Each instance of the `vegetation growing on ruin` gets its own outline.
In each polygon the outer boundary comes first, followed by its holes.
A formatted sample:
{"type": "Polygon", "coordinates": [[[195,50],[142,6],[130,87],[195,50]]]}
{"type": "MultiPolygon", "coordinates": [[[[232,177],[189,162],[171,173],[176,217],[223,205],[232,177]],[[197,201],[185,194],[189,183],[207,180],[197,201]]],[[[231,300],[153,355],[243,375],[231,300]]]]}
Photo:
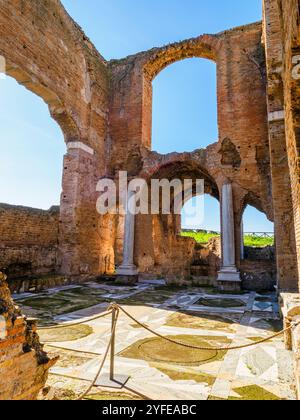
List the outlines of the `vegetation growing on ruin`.
{"type": "Polygon", "coordinates": [[[181,235],[185,237],[189,237],[196,240],[197,243],[203,244],[207,244],[211,238],[217,237],[221,236],[217,233],[210,233],[203,231],[196,231],[190,230],[192,231],[182,231],[181,235]]]}
{"type": "MultiPolygon", "coordinates": [[[[262,247],[273,246],[274,244],[274,238],[272,237],[265,237],[253,235],[245,235],[244,240],[245,246],[254,247],[262,247]]],[[[212,233],[205,231],[197,231],[191,230],[189,231],[182,231],[181,235],[185,237],[189,237],[195,239],[197,243],[203,244],[207,244],[212,238],[216,237],[220,237],[220,234],[216,233],[212,233]]]]}
{"type": "Polygon", "coordinates": [[[254,247],[262,247],[273,246],[274,244],[274,237],[261,237],[253,235],[245,235],[244,242],[245,246],[254,247]]]}

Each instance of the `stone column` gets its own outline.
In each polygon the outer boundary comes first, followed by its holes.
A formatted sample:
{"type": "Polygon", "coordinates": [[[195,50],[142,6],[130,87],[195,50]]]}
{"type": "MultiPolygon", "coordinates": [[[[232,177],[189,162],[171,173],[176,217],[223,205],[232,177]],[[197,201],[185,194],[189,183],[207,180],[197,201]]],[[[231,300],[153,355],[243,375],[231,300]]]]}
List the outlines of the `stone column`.
{"type": "Polygon", "coordinates": [[[124,234],[123,259],[122,265],[118,268],[117,273],[119,280],[123,280],[127,282],[134,282],[137,280],[138,272],[137,268],[134,263],[134,253],[135,231],[135,207],[136,209],[135,192],[133,191],[128,191],[126,207],[125,225],[124,234]]]}
{"type": "Polygon", "coordinates": [[[234,217],[232,184],[228,183],[223,185],[222,192],[221,218],[222,232],[222,268],[218,275],[218,287],[222,290],[227,290],[231,291],[239,290],[241,281],[240,274],[237,269],[236,264],[235,241],[234,217]]]}
{"type": "Polygon", "coordinates": [[[243,218],[241,221],[241,261],[244,260],[245,256],[245,252],[244,239],[244,227],[243,218]]]}

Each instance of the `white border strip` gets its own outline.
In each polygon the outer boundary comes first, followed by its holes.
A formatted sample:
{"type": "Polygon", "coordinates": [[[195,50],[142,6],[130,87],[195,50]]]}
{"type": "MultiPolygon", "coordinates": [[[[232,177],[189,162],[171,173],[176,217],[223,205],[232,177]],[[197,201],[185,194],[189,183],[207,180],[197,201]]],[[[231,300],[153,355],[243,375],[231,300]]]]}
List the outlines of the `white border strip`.
{"type": "Polygon", "coordinates": [[[68,150],[73,149],[80,149],[92,155],[94,155],[94,150],[85,144],[81,142],[71,142],[67,144],[67,148],[68,150]]]}
{"type": "Polygon", "coordinates": [[[270,112],[268,115],[268,121],[270,122],[284,120],[285,118],[285,111],[284,110],[280,111],[270,112]]]}

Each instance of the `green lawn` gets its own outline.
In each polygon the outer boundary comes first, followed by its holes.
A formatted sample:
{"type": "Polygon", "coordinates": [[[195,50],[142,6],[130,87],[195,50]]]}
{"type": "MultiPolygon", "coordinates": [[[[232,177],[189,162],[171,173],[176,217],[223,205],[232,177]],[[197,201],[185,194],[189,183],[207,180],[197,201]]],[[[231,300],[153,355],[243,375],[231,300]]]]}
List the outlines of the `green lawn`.
{"type": "MultiPolygon", "coordinates": [[[[245,238],[245,246],[254,247],[263,247],[270,246],[274,245],[274,238],[270,238],[260,237],[252,235],[246,235],[245,238]]],[[[197,243],[203,244],[207,244],[211,238],[220,236],[219,234],[215,234],[204,232],[185,231],[180,234],[185,237],[189,237],[195,239],[197,243]]]]}
{"type": "Polygon", "coordinates": [[[186,231],[181,233],[181,235],[185,237],[189,237],[195,239],[197,243],[203,244],[207,244],[211,238],[221,236],[218,234],[213,234],[205,232],[199,232],[190,231],[186,231]]]}
{"type": "Polygon", "coordinates": [[[254,247],[262,247],[273,246],[274,244],[274,237],[272,238],[264,237],[260,237],[252,235],[246,235],[244,238],[244,240],[245,246],[254,247]]]}

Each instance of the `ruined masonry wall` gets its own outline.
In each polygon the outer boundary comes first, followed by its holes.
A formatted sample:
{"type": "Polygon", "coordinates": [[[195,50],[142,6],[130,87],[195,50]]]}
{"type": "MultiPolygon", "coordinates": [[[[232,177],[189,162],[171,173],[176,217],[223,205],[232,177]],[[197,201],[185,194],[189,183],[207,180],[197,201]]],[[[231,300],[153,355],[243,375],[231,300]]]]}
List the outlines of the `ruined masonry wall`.
{"type": "Polygon", "coordinates": [[[50,360],[44,352],[39,342],[34,322],[28,322],[14,305],[11,299],[5,276],[0,271],[0,400],[32,400],[36,399],[40,391],[44,386],[46,382],[49,368],[55,363],[56,359],[50,360]]]}
{"type": "Polygon", "coordinates": [[[6,60],[6,72],[27,89],[36,94],[48,104],[50,113],[62,130],[68,149],[64,159],[61,210],[61,225],[59,243],[59,271],[72,276],[90,276],[99,274],[100,260],[104,258],[97,228],[99,220],[95,205],[96,195],[95,186],[98,179],[105,174],[107,161],[109,157],[106,146],[109,88],[109,75],[106,62],[80,28],[67,13],[59,0],[0,0],[0,53],[6,60]],[[89,246],[85,246],[88,238],[89,246]]]}
{"type": "Polygon", "coordinates": [[[0,269],[5,271],[11,279],[17,276],[24,276],[54,273],[57,267],[57,255],[59,224],[59,207],[54,207],[47,211],[18,206],[12,206],[4,204],[0,204],[0,269]]]}
{"type": "Polygon", "coordinates": [[[264,0],[264,21],[263,40],[266,52],[267,74],[267,88],[269,131],[269,137],[271,164],[272,184],[272,195],[274,210],[277,260],[277,278],[279,291],[298,291],[299,278],[295,234],[295,226],[293,214],[293,196],[287,147],[286,136],[286,127],[284,111],[283,66],[283,52],[281,29],[282,20],[277,0],[264,0]]]}
{"type": "MultiPolygon", "coordinates": [[[[293,57],[300,55],[300,37],[299,14],[299,7],[300,5],[298,0],[280,0],[279,3],[282,13],[282,40],[284,56],[284,71],[283,75],[285,102],[285,114],[286,130],[287,150],[289,162],[293,201],[294,219],[298,259],[298,270],[300,274],[300,100],[300,79],[294,80],[292,76],[293,57]]],[[[299,289],[300,287],[300,277],[299,279],[299,289]]]]}
{"type": "MultiPolygon", "coordinates": [[[[285,293],[280,295],[281,301],[281,308],[284,321],[284,327],[287,328],[291,326],[291,323],[300,323],[300,294],[293,294],[285,293]]],[[[298,327],[292,329],[285,333],[285,343],[287,350],[293,351],[294,357],[294,368],[296,381],[296,385],[298,398],[300,401],[300,325],[296,326],[298,327]]]]}

